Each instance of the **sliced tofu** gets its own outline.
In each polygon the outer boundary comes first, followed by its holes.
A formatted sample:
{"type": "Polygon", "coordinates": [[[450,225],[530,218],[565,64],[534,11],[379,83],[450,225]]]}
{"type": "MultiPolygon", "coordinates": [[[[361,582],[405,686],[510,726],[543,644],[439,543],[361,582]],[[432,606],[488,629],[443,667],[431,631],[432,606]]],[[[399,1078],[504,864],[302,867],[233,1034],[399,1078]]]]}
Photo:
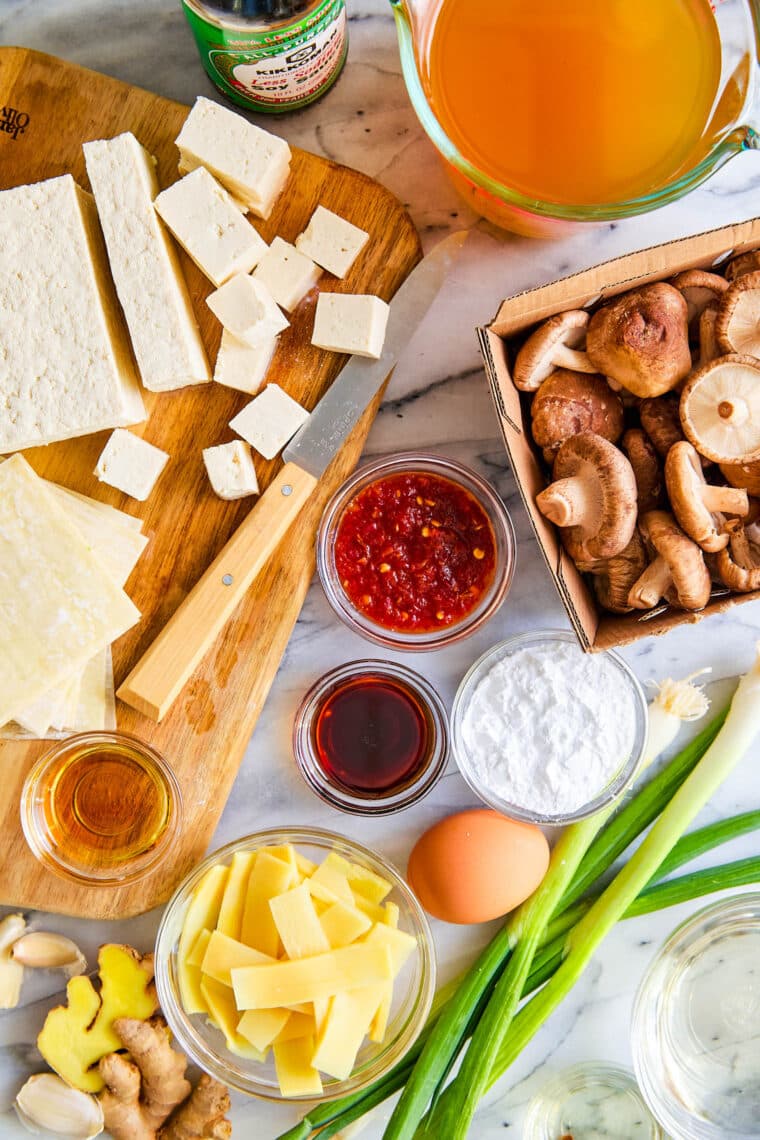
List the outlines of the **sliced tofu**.
{"type": "Polygon", "coordinates": [[[252,212],[263,218],[268,217],[288,178],[291,156],[290,148],[284,140],[251,123],[239,113],[201,96],[197,98],[176,140],[185,169],[203,165],[216,177],[229,192],[246,203],[252,212]]]}
{"type": "Polygon", "coordinates": [[[113,138],[85,143],[83,147],[87,170],[106,244],[112,275],[129,331],[143,386],[149,390],[161,392],[210,381],[210,368],[175,247],[152,206],[159,191],[153,159],[130,132],[113,138]]]}
{"type": "Polygon", "coordinates": [[[227,500],[235,500],[260,493],[258,483],[249,445],[239,440],[205,449],[202,453],[208,476],[214,491],[220,498],[227,500]]]}
{"type": "Polygon", "coordinates": [[[207,298],[208,306],[227,331],[250,347],[255,348],[271,343],[289,324],[265,286],[247,274],[238,274],[207,298]]]}
{"type": "Polygon", "coordinates": [[[338,278],[344,278],[369,240],[369,234],[320,204],[316,209],[306,229],[296,240],[295,245],[298,250],[318,265],[338,278]]]}
{"type": "Polygon", "coordinates": [[[267,251],[267,245],[255,229],[232,203],[226,191],[205,168],[199,167],[160,193],[155,200],[155,209],[173,235],[203,273],[218,287],[237,274],[250,272],[262,259],[267,251]]]}
{"type": "Polygon", "coordinates": [[[241,410],[230,422],[229,427],[252,445],[264,458],[273,459],[309,418],[309,413],[275,384],[269,384],[258,396],[241,410]]]}
{"type": "Polygon", "coordinates": [[[312,342],[316,346],[335,352],[352,354],[377,359],[382,355],[390,307],[380,298],[370,295],[321,293],[317,302],[312,342]]]}
{"type": "Polygon", "coordinates": [[[290,313],[300,302],[316,284],[321,274],[321,270],[313,261],[280,237],[276,237],[260,261],[253,275],[254,279],[264,284],[278,305],[290,313]]]}
{"type": "Polygon", "coordinates": [[[273,336],[254,348],[239,339],[223,327],[221,342],[215,365],[214,380],[219,384],[254,395],[259,391],[267,373],[277,345],[277,335],[273,336]]]}
{"type": "Polygon", "coordinates": [[[94,473],[99,480],[140,501],[146,501],[170,457],[165,452],[125,429],[116,429],[110,437],[98,460],[94,473]]]}

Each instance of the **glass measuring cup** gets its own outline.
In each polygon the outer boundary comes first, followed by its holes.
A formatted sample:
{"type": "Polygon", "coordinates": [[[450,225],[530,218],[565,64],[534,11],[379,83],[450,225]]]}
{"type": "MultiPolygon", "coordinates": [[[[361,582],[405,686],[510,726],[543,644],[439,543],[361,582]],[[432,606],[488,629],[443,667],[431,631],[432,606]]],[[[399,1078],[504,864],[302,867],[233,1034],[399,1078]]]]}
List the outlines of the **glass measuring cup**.
{"type": "Polygon", "coordinates": [[[441,156],[448,173],[457,189],[475,211],[505,229],[531,237],[560,237],[577,230],[583,223],[601,223],[638,215],[675,201],[703,182],[735,155],[745,150],[760,149],[757,122],[753,117],[760,49],[760,0],[715,0],[710,4],[720,43],[720,78],[717,92],[701,144],[689,169],[681,169],[671,181],[644,195],[622,201],[577,205],[539,200],[499,181],[467,159],[448,135],[431,106],[423,79],[435,22],[445,0],[390,0],[397,26],[403,74],[415,112],[441,156]]]}

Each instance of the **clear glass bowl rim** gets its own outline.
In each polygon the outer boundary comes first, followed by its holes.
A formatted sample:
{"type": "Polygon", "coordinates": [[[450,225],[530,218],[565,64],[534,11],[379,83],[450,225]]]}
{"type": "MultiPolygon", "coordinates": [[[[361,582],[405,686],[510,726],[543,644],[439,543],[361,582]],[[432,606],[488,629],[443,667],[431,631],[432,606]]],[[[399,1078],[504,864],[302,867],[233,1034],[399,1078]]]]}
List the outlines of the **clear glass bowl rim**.
{"type": "Polygon", "coordinates": [[[455,643],[471,635],[495,614],[508,594],[514,573],[516,558],[516,542],[511,516],[497,492],[483,477],[466,465],[434,452],[399,452],[369,461],[361,466],[338,488],[325,507],[318,530],[316,553],[319,578],[330,606],[341,621],[359,635],[386,648],[415,652],[432,651],[455,643]],[[334,564],[334,541],[343,510],[357,493],[371,483],[395,474],[416,471],[427,472],[461,485],[474,496],[486,512],[493,528],[497,550],[495,573],[489,590],[476,609],[461,620],[443,630],[417,634],[406,634],[379,626],[355,609],[340,586],[334,564]]]}
{"type": "Polygon", "coordinates": [[[660,1056],[657,1044],[659,1039],[653,1028],[661,1023],[660,1015],[653,1021],[660,994],[677,961],[688,955],[692,946],[711,927],[716,931],[726,928],[731,918],[740,916],[742,912],[752,911],[760,929],[760,891],[749,891],[731,895],[700,909],[680,923],[660,946],[640,982],[634,1001],[631,1023],[631,1044],[635,1074],[649,1109],[668,1133],[683,1140],[758,1140],[760,1129],[752,1133],[732,1132],[728,1138],[722,1127],[695,1117],[668,1095],[655,1066],[655,1055],[660,1056]]]}
{"type": "Polygon", "coordinates": [[[678,200],[699,186],[736,155],[747,149],[760,150],[760,137],[752,126],[740,124],[740,120],[747,117],[754,101],[758,66],[754,47],[756,36],[754,27],[747,36],[753,47],[751,54],[751,73],[746,99],[735,124],[699,163],[679,178],[649,194],[616,203],[580,205],[553,203],[530,197],[509,188],[487,174],[463,156],[441,125],[430,106],[418,71],[413,32],[407,9],[409,0],[390,0],[396,22],[403,75],[412,106],[424,130],[442,157],[467,179],[502,203],[529,214],[551,219],[592,223],[618,220],[643,214],[678,200]]]}
{"type": "Polygon", "coordinates": [[[23,833],[28,846],[40,864],[61,877],[91,886],[108,887],[123,886],[137,881],[152,873],[170,852],[180,831],[183,815],[183,802],[181,789],[172,767],[154,747],[135,735],[117,730],[101,730],[74,734],[57,741],[38,758],[25,778],[20,798],[20,819],[23,833]],[[46,830],[41,826],[35,804],[36,791],[47,770],[57,761],[60,755],[81,742],[128,742],[147,756],[167,787],[170,810],[167,825],[157,844],[148,851],[128,862],[123,873],[118,873],[111,867],[107,873],[98,873],[97,868],[85,868],[65,860],[50,842],[46,830]]]}
{"type": "Polygon", "coordinates": [[[435,992],[437,970],[434,942],[428,921],[419,902],[394,864],[357,842],[332,831],[318,828],[283,826],[261,830],[233,841],[210,853],[190,871],[174,892],[161,917],[155,944],[155,979],[160,1007],[179,1045],[194,1063],[235,1091],[277,1103],[327,1102],[363,1089],[381,1077],[401,1060],[417,1039],[429,1015],[435,992]],[[287,842],[336,849],[350,857],[357,857],[392,882],[393,888],[403,899],[418,946],[417,969],[420,981],[413,1008],[396,1037],[382,1047],[376,1058],[367,1063],[356,1078],[332,1082],[321,1097],[284,1098],[275,1086],[259,1082],[256,1078],[234,1072],[207,1047],[182,1009],[175,979],[171,976],[170,964],[175,953],[171,925],[179,910],[185,907],[193,889],[211,866],[229,859],[238,851],[287,842]]]}
{"type": "Polygon", "coordinates": [[[548,826],[563,826],[588,818],[618,798],[636,777],[647,744],[647,703],[642,687],[628,664],[615,651],[605,650],[600,654],[611,660],[629,685],[637,706],[637,730],[629,759],[603,791],[585,806],[572,813],[552,815],[533,812],[501,798],[480,783],[471,770],[461,735],[463,717],[476,682],[500,657],[511,655],[515,650],[547,642],[560,641],[580,648],[577,638],[570,630],[546,629],[514,635],[493,646],[477,659],[462,678],[454,698],[450,718],[451,748],[460,772],[470,789],[487,805],[512,818],[525,822],[548,826]]]}
{"type": "MultiPolygon", "coordinates": [[[[604,1083],[619,1090],[635,1093],[642,1107],[649,1111],[633,1071],[625,1066],[605,1061],[586,1060],[562,1068],[552,1073],[529,1102],[525,1119],[523,1140],[556,1140],[556,1132],[549,1132],[549,1126],[554,1123],[552,1118],[554,1107],[551,1098],[558,1099],[563,1092],[567,1093],[576,1081],[578,1086],[587,1083],[604,1083]]],[[[652,1129],[651,1140],[664,1140],[659,1123],[651,1116],[652,1129]]]]}
{"type": "Polygon", "coordinates": [[[444,704],[435,688],[421,675],[399,663],[360,658],[334,668],[321,676],[306,693],[296,713],[293,728],[293,750],[300,774],[313,792],[332,807],[350,814],[364,816],[382,816],[403,810],[417,803],[432,790],[445,769],[450,750],[448,718],[444,704]],[[412,689],[428,710],[433,736],[428,763],[413,782],[397,792],[365,799],[330,782],[316,756],[312,744],[312,724],[322,700],[339,681],[370,674],[399,680],[412,689]]]}

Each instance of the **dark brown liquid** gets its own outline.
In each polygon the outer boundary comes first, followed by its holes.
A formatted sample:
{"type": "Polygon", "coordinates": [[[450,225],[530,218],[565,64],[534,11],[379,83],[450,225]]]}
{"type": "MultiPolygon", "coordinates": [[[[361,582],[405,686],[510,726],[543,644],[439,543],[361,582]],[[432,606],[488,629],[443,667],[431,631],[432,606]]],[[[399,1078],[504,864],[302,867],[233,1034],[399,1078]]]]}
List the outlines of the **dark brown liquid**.
{"type": "Polygon", "coordinates": [[[340,684],[325,698],[316,718],[315,741],[318,760],[328,778],[355,793],[369,797],[392,794],[411,784],[426,766],[431,752],[432,729],[428,712],[412,689],[392,677],[366,675],[340,684]]]}
{"type": "Polygon", "coordinates": [[[128,744],[114,743],[86,744],[63,755],[44,792],[45,816],[50,839],[69,863],[87,864],[96,862],[99,868],[121,865],[153,848],[163,835],[169,821],[171,807],[168,790],[162,775],[146,757],[128,744]]]}

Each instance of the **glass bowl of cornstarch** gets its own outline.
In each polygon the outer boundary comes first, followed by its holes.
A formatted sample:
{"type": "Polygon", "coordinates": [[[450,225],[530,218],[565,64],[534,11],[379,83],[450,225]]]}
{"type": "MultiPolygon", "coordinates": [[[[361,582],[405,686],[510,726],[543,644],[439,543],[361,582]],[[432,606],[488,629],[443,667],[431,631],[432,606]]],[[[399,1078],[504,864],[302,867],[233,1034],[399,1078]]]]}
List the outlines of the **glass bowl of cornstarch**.
{"type": "Polygon", "coordinates": [[[635,778],[647,742],[647,704],[642,688],[627,664],[615,653],[584,654],[572,632],[550,630],[515,636],[491,648],[472,666],[460,684],[452,710],[452,737],[454,754],[465,781],[484,802],[513,819],[547,825],[564,825],[590,816],[616,800],[635,778]]]}

